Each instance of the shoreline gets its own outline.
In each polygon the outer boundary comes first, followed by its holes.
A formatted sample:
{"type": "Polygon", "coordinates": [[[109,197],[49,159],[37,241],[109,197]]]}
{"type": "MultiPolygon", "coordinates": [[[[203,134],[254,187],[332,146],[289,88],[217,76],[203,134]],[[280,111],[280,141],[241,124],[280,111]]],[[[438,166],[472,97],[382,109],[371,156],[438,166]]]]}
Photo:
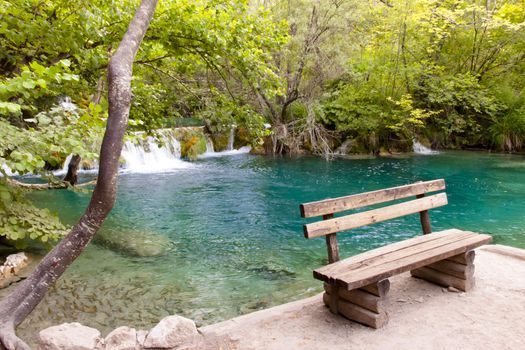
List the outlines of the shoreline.
{"type": "Polygon", "coordinates": [[[392,288],[387,307],[390,321],[385,327],[375,330],[347,320],[342,317],[331,314],[322,301],[322,294],[252,313],[200,328],[205,337],[230,337],[232,349],[356,349],[444,349],[457,348],[478,350],[483,349],[516,349],[525,347],[525,338],[520,336],[525,325],[525,282],[521,277],[525,271],[525,250],[501,245],[487,245],[476,250],[476,286],[473,291],[466,293],[454,293],[433,284],[410,277],[407,273],[391,278],[392,288]]]}
{"type": "MultiPolygon", "coordinates": [[[[426,349],[446,349],[459,347],[465,349],[512,349],[525,347],[525,340],[516,336],[525,326],[525,281],[521,278],[525,273],[525,249],[495,244],[476,249],[476,286],[473,291],[466,293],[457,293],[421,280],[410,277],[409,272],[390,278],[392,287],[386,306],[390,321],[385,327],[375,330],[350,321],[340,316],[331,314],[322,301],[322,293],[313,296],[235,317],[198,328],[199,336],[193,348],[204,349],[324,349],[329,347],[335,349],[346,349],[350,347],[358,349],[411,348],[426,349]]],[[[31,344],[36,345],[36,333],[32,339],[25,339],[31,344]]]]}

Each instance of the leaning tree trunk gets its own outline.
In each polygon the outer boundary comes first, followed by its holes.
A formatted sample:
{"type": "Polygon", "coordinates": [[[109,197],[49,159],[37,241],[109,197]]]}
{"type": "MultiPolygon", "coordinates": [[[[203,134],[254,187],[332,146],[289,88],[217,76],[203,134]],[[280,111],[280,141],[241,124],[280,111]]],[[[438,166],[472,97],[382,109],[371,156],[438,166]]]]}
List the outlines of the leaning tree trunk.
{"type": "Polygon", "coordinates": [[[108,91],[109,115],[101,149],[98,181],[87,209],[78,222],[65,238],[61,240],[55,248],[47,254],[29,277],[18,285],[7,297],[0,302],[0,349],[17,350],[30,350],[29,346],[15,335],[15,329],[32,311],[43,298],[48,290],[78,256],[92,239],[113,207],[116,196],[119,160],[122,148],[124,135],[128,120],[131,98],[131,88],[132,66],[136,53],[148,27],[155,10],[157,0],[142,0],[119,46],[110,60],[108,68],[108,91]]]}

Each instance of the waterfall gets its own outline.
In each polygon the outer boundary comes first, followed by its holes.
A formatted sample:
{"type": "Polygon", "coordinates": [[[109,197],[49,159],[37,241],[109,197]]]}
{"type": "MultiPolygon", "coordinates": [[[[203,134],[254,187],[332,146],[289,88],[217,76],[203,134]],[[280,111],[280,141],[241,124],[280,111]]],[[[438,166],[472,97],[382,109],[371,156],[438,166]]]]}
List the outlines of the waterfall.
{"type": "Polygon", "coordinates": [[[210,137],[206,134],[206,152],[197,157],[201,159],[218,157],[245,154],[249,153],[251,150],[251,146],[245,146],[238,149],[233,149],[233,145],[234,133],[235,126],[230,130],[229,139],[227,150],[216,152],[215,153],[213,143],[210,137]]]}
{"type": "Polygon", "coordinates": [[[76,113],[78,108],[76,104],[72,102],[71,98],[69,96],[65,96],[65,97],[59,99],[59,106],[66,111],[73,112],[71,113],[76,113]]]}
{"type": "Polygon", "coordinates": [[[215,153],[214,148],[213,142],[211,138],[210,138],[207,133],[205,136],[206,138],[206,154],[211,153],[215,153]]]}
{"type": "Polygon", "coordinates": [[[428,155],[434,154],[438,154],[439,152],[433,150],[427,147],[426,147],[416,140],[414,138],[413,143],[413,152],[417,154],[428,155]]]}
{"type": "Polygon", "coordinates": [[[123,168],[124,172],[150,173],[165,172],[193,167],[193,165],[180,159],[181,153],[181,147],[179,142],[175,137],[171,129],[167,129],[158,131],[158,136],[161,144],[159,147],[159,142],[149,135],[146,139],[141,140],[138,144],[131,141],[126,141],[123,148],[121,156],[125,162],[123,168]]]}
{"type": "Polygon", "coordinates": [[[54,171],[53,170],[53,174],[57,176],[61,176],[67,174],[68,169],[70,161],[71,161],[73,154],[70,154],[65,160],[61,169],[54,171]]]}
{"type": "Polygon", "coordinates": [[[230,131],[227,148],[227,149],[225,150],[230,151],[234,150],[233,145],[234,147],[234,142],[235,130],[236,126],[234,125],[232,125],[230,131]]]}

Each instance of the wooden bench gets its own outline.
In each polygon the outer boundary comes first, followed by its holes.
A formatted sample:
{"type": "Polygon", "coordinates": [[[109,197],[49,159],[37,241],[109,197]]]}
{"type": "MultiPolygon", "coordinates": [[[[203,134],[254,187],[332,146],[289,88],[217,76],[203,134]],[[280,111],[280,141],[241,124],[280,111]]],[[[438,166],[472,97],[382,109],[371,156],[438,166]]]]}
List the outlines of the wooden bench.
{"type": "Polygon", "coordinates": [[[329,307],[331,312],[341,314],[347,318],[378,329],[389,321],[383,305],[390,286],[389,277],[408,271],[414,276],[447,287],[452,287],[464,291],[472,289],[474,285],[474,248],[490,242],[492,238],[488,235],[454,229],[432,233],[428,210],[447,204],[447,195],[443,192],[429,196],[425,193],[440,191],[445,189],[445,181],[440,179],[342,197],[303,204],[299,207],[303,218],[322,216],[324,220],[304,225],[304,234],[307,239],[326,236],[329,265],[315,269],[313,277],[324,282],[324,303],[329,307]],[[342,260],[339,259],[339,251],[336,233],[415,213],[419,213],[424,235],[398,242],[342,260]],[[334,218],[335,213],[415,196],[417,198],[379,208],[334,218]]]}

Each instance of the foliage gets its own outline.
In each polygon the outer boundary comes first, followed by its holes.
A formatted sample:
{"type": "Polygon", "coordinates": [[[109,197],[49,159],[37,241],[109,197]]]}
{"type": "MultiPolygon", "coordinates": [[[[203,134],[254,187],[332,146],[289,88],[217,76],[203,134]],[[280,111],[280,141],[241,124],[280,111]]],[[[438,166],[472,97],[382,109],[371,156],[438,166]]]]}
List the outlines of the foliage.
{"type": "Polygon", "coordinates": [[[345,71],[325,85],[325,92],[316,97],[321,101],[324,111],[318,114],[319,122],[340,133],[341,140],[348,138],[366,138],[367,134],[374,133],[382,144],[388,146],[388,139],[409,139],[423,135],[435,146],[448,147],[476,146],[495,147],[500,150],[515,151],[522,148],[525,135],[522,128],[523,111],[518,104],[509,102],[509,98],[500,98],[502,89],[514,100],[521,96],[523,89],[522,75],[525,68],[525,3],[521,0],[500,3],[463,0],[436,1],[432,0],[400,0],[390,2],[391,7],[380,4],[356,5],[356,12],[362,19],[354,18],[356,31],[346,31],[346,40],[359,46],[350,46],[339,54],[348,57],[345,71]]]}
{"type": "Polygon", "coordinates": [[[5,179],[0,179],[0,236],[15,242],[17,246],[22,247],[29,240],[38,240],[44,242],[53,241],[57,240],[66,233],[66,227],[59,221],[57,217],[46,209],[40,209],[31,204],[23,195],[20,191],[9,186],[5,183],[5,179]]]}
{"type": "MultiPolygon", "coordinates": [[[[54,105],[49,111],[42,111],[29,118],[23,117],[37,111],[33,101],[43,97],[52,98],[55,92],[52,88],[53,84],[77,78],[73,74],[61,72],[61,68],[69,66],[67,62],[60,62],[59,66],[45,68],[36,63],[30,64],[31,68],[23,67],[21,74],[0,83],[0,102],[9,107],[0,111],[0,162],[21,175],[31,173],[36,174],[45,173],[48,167],[55,168],[60,165],[69,154],[78,154],[88,159],[96,156],[87,146],[92,144],[100,135],[102,121],[98,115],[101,111],[99,106],[91,105],[89,110],[80,110],[73,104],[54,105]]],[[[2,168],[3,175],[7,176],[6,172],[2,168]]]]}

